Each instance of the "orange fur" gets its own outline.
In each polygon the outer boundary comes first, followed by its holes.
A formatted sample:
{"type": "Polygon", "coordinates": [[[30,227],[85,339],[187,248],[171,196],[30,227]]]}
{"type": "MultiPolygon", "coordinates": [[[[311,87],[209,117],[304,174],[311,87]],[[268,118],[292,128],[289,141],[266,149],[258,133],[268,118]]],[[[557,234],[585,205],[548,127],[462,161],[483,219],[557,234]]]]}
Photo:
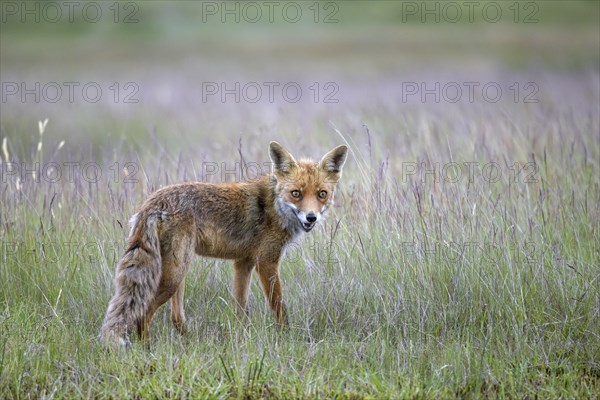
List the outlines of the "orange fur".
{"type": "Polygon", "coordinates": [[[184,280],[193,254],[234,260],[234,282],[233,291],[240,310],[247,311],[249,285],[252,271],[256,269],[267,300],[279,324],[287,324],[287,319],[279,272],[279,265],[283,249],[294,237],[313,228],[324,216],[333,199],[334,191],[347,155],[347,146],[339,146],[325,155],[318,164],[308,160],[297,161],[279,143],[271,142],[269,152],[274,166],[273,173],[251,182],[214,184],[197,182],[176,184],[160,189],[149,197],[131,221],[132,227],[125,253],[117,265],[115,281],[116,292],[110,302],[100,334],[101,342],[110,345],[130,345],[128,334],[135,327],[140,338],[148,343],[151,320],[158,307],[171,299],[171,319],[176,329],[183,334],[185,319],[183,306],[184,280]]]}

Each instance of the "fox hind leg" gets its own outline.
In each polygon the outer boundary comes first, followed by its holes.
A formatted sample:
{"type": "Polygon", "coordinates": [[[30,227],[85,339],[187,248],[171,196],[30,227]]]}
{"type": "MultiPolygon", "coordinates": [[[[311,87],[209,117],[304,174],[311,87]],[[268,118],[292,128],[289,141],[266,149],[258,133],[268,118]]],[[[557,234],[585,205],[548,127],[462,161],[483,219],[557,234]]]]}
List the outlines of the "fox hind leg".
{"type": "MultiPolygon", "coordinates": [[[[176,295],[178,288],[183,286],[183,281],[180,282],[180,285],[174,285],[171,283],[166,283],[163,281],[158,289],[158,293],[149,307],[143,320],[139,321],[137,325],[137,333],[141,341],[148,345],[150,338],[150,326],[154,315],[158,308],[168,301],[170,298],[173,302],[173,299],[176,295]]],[[[181,304],[183,303],[183,290],[181,293],[181,304]]],[[[181,305],[180,311],[183,313],[183,308],[181,305]]],[[[183,327],[183,322],[181,326],[183,327]]]]}
{"type": "Polygon", "coordinates": [[[154,301],[147,311],[143,319],[139,320],[137,323],[137,330],[138,338],[143,342],[146,347],[149,347],[149,343],[150,337],[149,333],[150,331],[150,324],[153,317],[157,309],[160,305],[155,302],[154,301]]]}
{"type": "Polygon", "coordinates": [[[185,277],[181,282],[175,293],[171,298],[171,320],[175,328],[182,336],[185,332],[185,322],[184,301],[185,277]]]}
{"type": "Polygon", "coordinates": [[[183,310],[184,282],[191,260],[193,253],[193,237],[183,230],[179,234],[171,236],[167,242],[163,245],[162,252],[162,274],[160,283],[155,296],[150,305],[143,321],[138,324],[138,335],[143,342],[148,343],[150,336],[150,327],[152,319],[157,309],[167,301],[171,299],[171,318],[176,328],[179,332],[183,332],[185,317],[183,310]]]}

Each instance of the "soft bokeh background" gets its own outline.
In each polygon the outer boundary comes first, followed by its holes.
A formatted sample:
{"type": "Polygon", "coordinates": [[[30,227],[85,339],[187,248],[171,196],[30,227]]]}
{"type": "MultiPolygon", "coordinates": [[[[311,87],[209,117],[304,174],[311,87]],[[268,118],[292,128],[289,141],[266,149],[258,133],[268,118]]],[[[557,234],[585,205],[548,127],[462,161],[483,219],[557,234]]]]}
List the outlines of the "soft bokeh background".
{"type": "Polygon", "coordinates": [[[396,116],[393,126],[386,127],[380,138],[406,134],[404,120],[411,118],[416,108],[432,114],[444,109],[458,117],[466,109],[480,109],[489,105],[481,97],[480,85],[474,104],[468,103],[466,90],[458,103],[435,103],[431,95],[423,104],[417,94],[402,102],[402,83],[423,81],[429,86],[451,82],[499,82],[503,89],[502,103],[510,103],[513,94],[508,87],[518,82],[522,99],[529,91],[522,88],[528,81],[538,84],[537,99],[554,98],[557,92],[565,102],[582,90],[597,92],[599,59],[598,2],[583,0],[509,3],[482,1],[475,4],[471,23],[468,6],[456,1],[450,9],[444,2],[354,1],[327,3],[297,2],[303,16],[295,24],[285,21],[294,17],[295,6],[283,11],[287,3],[276,3],[270,23],[269,6],[257,1],[263,17],[256,23],[244,21],[253,17],[255,8],[244,3],[200,2],[179,2],[99,3],[102,15],[96,23],[85,22],[83,10],[93,19],[97,7],[85,8],[86,1],[74,7],[72,24],[68,19],[68,7],[62,5],[60,22],[51,22],[55,11],[38,2],[27,3],[40,14],[21,15],[26,3],[16,2],[17,11],[3,5],[0,66],[2,82],[26,83],[29,89],[36,83],[56,82],[64,88],[60,102],[36,101],[30,94],[23,104],[19,95],[10,95],[2,105],[1,134],[19,155],[37,143],[37,119],[50,118],[48,137],[74,145],[125,143],[134,147],[154,131],[164,147],[197,154],[215,147],[236,145],[240,137],[265,142],[281,135],[292,138],[291,142],[303,152],[316,140],[320,146],[339,142],[328,121],[340,125],[349,118],[355,119],[342,132],[359,131],[362,122],[379,129],[374,112],[388,112],[396,116]],[[279,82],[274,103],[269,102],[265,85],[260,102],[235,101],[230,94],[222,104],[218,94],[203,101],[202,82],[225,83],[230,89],[235,84],[279,82]],[[291,103],[282,98],[281,86],[295,81],[303,88],[302,101],[291,103]],[[97,82],[103,90],[100,102],[91,104],[82,97],[81,87],[88,82],[97,82]],[[334,89],[323,85],[335,82],[337,104],[323,103],[324,97],[334,89]],[[78,82],[73,103],[68,102],[68,92],[62,82],[78,82]],[[317,82],[321,97],[316,103],[309,87],[317,82]],[[499,7],[503,15],[497,23],[486,22],[499,7]],[[133,92],[135,84],[137,104],[123,102],[133,92]],[[221,14],[226,8],[239,10],[237,24],[235,14],[221,14]],[[450,22],[458,8],[462,14],[457,23],[450,22]],[[113,99],[115,83],[120,89],[118,101],[113,99]],[[437,16],[425,12],[438,7],[437,16]]]}
{"type": "Polygon", "coordinates": [[[276,2],[271,23],[266,2],[75,2],[74,21],[69,23],[66,2],[0,2],[0,158],[0,398],[267,398],[320,397],[343,398],[596,398],[600,385],[600,72],[600,2],[592,0],[561,1],[398,1],[276,2]],[[282,334],[275,329],[257,283],[252,284],[250,324],[238,320],[231,294],[230,261],[196,259],[186,280],[187,336],[173,335],[166,306],[155,317],[150,352],[137,343],[129,354],[106,353],[96,339],[113,286],[112,278],[128,232],[127,221],[150,192],[176,180],[242,180],[240,162],[264,165],[270,140],[277,140],[300,156],[319,157],[335,144],[348,143],[351,153],[336,195],[336,204],[327,221],[289,249],[281,268],[291,328],[282,334]],[[212,82],[231,88],[256,82],[264,91],[256,103],[202,92],[212,82]],[[448,101],[456,92],[408,95],[406,88],[433,88],[462,87],[459,101],[448,101]],[[303,91],[298,102],[285,101],[280,89],[286,84],[298,85],[303,91]],[[85,101],[81,91],[84,84],[99,85],[103,94],[97,102],[85,101]],[[22,84],[30,91],[37,83],[50,89],[48,96],[9,92],[22,84]],[[481,89],[487,84],[503,89],[497,102],[485,98],[481,89]],[[80,15],[85,6],[91,18],[98,7],[103,14],[97,22],[88,22],[80,15]],[[254,15],[249,7],[261,7],[262,19],[254,24],[243,20],[254,15]],[[221,10],[236,8],[242,13],[238,23],[230,13],[222,23],[221,10]],[[63,89],[59,102],[51,101],[54,82],[63,89]],[[54,24],[52,4],[61,6],[63,17],[54,24]],[[271,103],[265,82],[277,84],[271,103]],[[302,10],[300,21],[291,24],[295,8],[302,10]],[[77,85],[71,103],[66,85],[77,85]],[[449,22],[458,8],[463,13],[458,22],[449,22]],[[503,16],[496,22],[489,22],[498,8],[503,16]],[[472,102],[466,84],[476,85],[472,102]],[[472,22],[466,2],[475,6],[472,22]],[[490,164],[500,176],[490,177],[490,164]]]}

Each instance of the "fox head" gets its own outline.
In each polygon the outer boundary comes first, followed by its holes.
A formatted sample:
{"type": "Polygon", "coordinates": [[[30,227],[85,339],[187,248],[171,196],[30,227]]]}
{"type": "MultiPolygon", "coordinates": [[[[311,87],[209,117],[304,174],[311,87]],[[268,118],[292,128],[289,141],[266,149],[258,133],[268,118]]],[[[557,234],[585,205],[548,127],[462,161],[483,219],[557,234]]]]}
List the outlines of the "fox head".
{"type": "Polygon", "coordinates": [[[328,209],[332,204],[335,187],[342,174],[342,169],[347,157],[348,147],[341,145],[328,152],[320,161],[316,163],[310,160],[302,160],[296,161],[292,155],[277,142],[270,142],[269,154],[273,165],[273,174],[276,180],[276,191],[277,195],[276,206],[279,213],[283,216],[286,227],[293,232],[297,232],[300,228],[307,232],[313,229],[316,223],[323,219],[328,209]]]}

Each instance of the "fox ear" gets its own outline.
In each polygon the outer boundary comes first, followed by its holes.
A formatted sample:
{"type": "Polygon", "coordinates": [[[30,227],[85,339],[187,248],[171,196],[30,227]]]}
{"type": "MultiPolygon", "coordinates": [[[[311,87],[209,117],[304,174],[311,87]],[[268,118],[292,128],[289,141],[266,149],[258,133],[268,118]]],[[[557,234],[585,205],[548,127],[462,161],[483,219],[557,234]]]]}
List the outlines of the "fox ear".
{"type": "Polygon", "coordinates": [[[319,163],[319,168],[324,171],[331,175],[337,182],[341,176],[341,172],[347,157],[348,147],[344,145],[340,145],[327,153],[323,157],[319,163]]]}
{"type": "Polygon", "coordinates": [[[297,163],[293,156],[277,142],[271,141],[269,148],[269,152],[270,158],[274,165],[274,171],[276,176],[280,176],[285,175],[289,173],[297,167],[297,163]]]}

